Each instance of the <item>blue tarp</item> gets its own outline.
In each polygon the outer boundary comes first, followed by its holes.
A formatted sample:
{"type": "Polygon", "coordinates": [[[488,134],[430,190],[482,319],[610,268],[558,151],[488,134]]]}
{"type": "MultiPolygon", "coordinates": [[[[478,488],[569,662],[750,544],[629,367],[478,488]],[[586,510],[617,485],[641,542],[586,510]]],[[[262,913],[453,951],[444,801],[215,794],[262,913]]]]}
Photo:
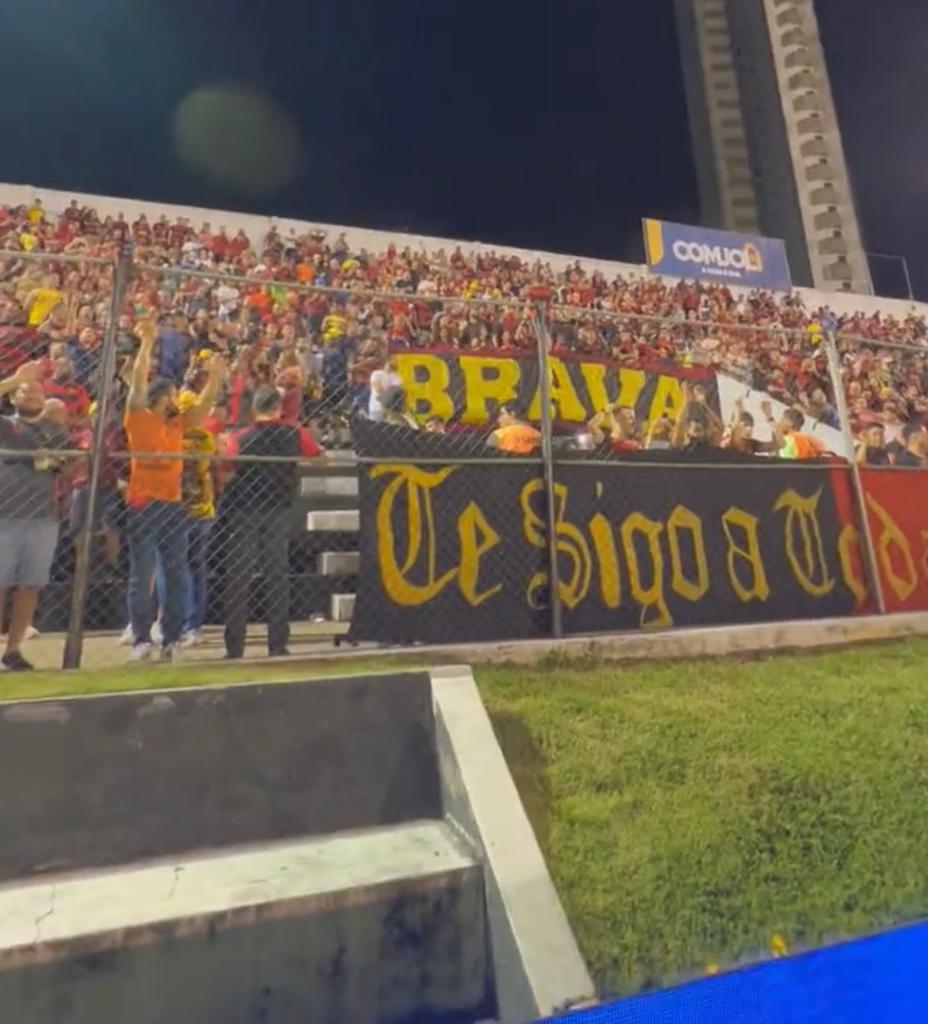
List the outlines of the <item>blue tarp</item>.
{"type": "Polygon", "coordinates": [[[561,1020],[570,1024],[904,1024],[928,1023],[928,925],[918,925],[697,981],[677,988],[632,998],[589,1011],[570,1014],[561,1020]]]}

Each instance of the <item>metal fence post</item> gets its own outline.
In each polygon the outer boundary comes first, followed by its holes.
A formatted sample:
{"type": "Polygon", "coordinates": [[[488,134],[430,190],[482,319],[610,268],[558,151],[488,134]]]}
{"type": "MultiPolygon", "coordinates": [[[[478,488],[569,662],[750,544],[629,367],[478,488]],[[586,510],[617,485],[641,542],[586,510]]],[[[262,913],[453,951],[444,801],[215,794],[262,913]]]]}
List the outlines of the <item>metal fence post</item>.
{"type": "Polygon", "coordinates": [[[126,244],[122,248],[115,262],[113,284],[108,320],[101,353],[99,395],[92,439],[87,488],[86,524],[77,547],[68,630],[64,647],[62,665],[64,669],[78,668],[81,664],[83,641],[83,621],[88,585],[90,561],[98,497],[99,481],[102,463],[105,456],[104,445],[105,431],[111,407],[115,378],[118,323],[123,308],[127,286],[132,272],[132,258],[131,245],[126,244]]]}
{"type": "Polygon", "coordinates": [[[549,349],[550,343],[546,321],[547,305],[540,301],[535,303],[536,331],[538,350],[540,391],[540,425],[542,437],[542,456],[546,501],[548,565],[551,621],[551,636],[559,640],[563,635],[562,612],[557,546],[557,514],[555,500],[555,470],[553,454],[549,349]]]}
{"type": "Polygon", "coordinates": [[[835,404],[850,466],[851,479],[856,509],[860,524],[866,563],[871,587],[876,600],[879,613],[886,614],[886,607],[867,510],[866,498],[859,466],[854,456],[854,444],[850,426],[850,418],[845,395],[835,332],[829,329],[825,334],[825,344],[835,404]]]}

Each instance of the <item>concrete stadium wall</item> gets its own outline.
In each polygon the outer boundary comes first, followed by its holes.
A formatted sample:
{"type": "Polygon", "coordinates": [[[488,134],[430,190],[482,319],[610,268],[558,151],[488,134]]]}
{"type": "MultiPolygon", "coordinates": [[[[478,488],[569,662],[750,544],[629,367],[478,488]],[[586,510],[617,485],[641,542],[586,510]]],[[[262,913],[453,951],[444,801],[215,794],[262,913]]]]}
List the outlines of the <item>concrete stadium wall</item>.
{"type": "Polygon", "coordinates": [[[0,879],[115,864],[195,850],[376,827],[441,816],[430,685],[427,673],[403,673],[385,677],[359,677],[280,685],[251,685],[0,704],[0,879]]]}
{"type": "Polygon", "coordinates": [[[377,1024],[469,1024],[492,1017],[504,1024],[521,1024],[592,995],[591,982],[469,668],[312,681],[0,703],[0,996],[0,1018],[39,1024],[177,1024],[181,1021],[284,1024],[307,1020],[377,1024]]]}

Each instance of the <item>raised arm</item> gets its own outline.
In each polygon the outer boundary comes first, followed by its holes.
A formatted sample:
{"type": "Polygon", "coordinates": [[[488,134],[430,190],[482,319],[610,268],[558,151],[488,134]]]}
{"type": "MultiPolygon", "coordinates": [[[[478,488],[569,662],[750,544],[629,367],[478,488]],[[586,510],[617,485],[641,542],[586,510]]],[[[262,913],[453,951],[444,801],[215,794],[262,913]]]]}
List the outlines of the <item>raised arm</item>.
{"type": "Polygon", "coordinates": [[[656,417],[649,423],[645,441],[645,448],[650,449],[654,441],[656,429],[663,419],[660,417],[656,417]]]}
{"type": "Polygon", "coordinates": [[[731,420],[729,425],[729,429],[733,430],[740,425],[741,420],[744,410],[744,399],[739,397],[734,404],[731,420]]]}
{"type": "Polygon", "coordinates": [[[671,443],[673,448],[683,448],[686,442],[686,428],[688,421],[689,408],[687,403],[681,409],[675,422],[671,437],[671,443]]]}
{"type": "Polygon", "coordinates": [[[153,350],[157,332],[157,326],[153,317],[149,317],[141,322],[138,327],[138,335],[141,343],[133,363],[130,378],[127,405],[130,410],[140,410],[146,408],[149,375],[153,350]]]}
{"type": "Polygon", "coordinates": [[[182,421],[185,428],[200,426],[215,403],[217,397],[222,384],[228,374],[228,365],[226,359],[218,353],[211,358],[208,380],[199,396],[197,403],[182,416],[182,421]]]}
{"type": "Polygon", "coordinates": [[[683,402],[677,415],[671,435],[671,445],[675,448],[682,448],[686,441],[686,430],[692,399],[692,390],[688,382],[684,381],[682,385],[683,402]]]}
{"type": "Polygon", "coordinates": [[[610,402],[603,410],[592,417],[587,426],[594,444],[601,444],[609,436],[613,436],[617,426],[614,411],[614,407],[610,402]]]}
{"type": "Polygon", "coordinates": [[[766,419],[771,431],[772,437],[771,441],[766,443],[761,450],[766,451],[777,452],[783,447],[785,440],[773,415],[773,407],[769,400],[764,400],[761,404],[761,410],[766,419]]]}
{"type": "MultiPolygon", "coordinates": [[[[743,427],[742,423],[743,407],[743,400],[739,398],[735,401],[733,412],[728,430],[727,447],[737,449],[743,438],[743,427]]],[[[723,437],[723,447],[726,447],[725,443],[723,437]]]]}
{"type": "Polygon", "coordinates": [[[725,430],[724,424],[719,416],[712,408],[709,404],[707,395],[704,387],[700,386],[692,390],[694,399],[704,411],[707,418],[707,422],[708,430],[711,436],[715,437],[717,443],[720,442],[725,430]]]}

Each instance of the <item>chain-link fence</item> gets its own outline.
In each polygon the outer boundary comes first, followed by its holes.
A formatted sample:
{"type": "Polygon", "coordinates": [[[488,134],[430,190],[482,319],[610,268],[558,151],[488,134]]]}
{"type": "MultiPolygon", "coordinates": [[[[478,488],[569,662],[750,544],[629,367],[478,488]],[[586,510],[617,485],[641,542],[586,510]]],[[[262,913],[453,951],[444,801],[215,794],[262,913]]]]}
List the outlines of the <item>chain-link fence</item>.
{"type": "MultiPolygon", "coordinates": [[[[691,598],[702,586],[701,536],[709,566],[744,558],[745,522],[768,519],[766,548],[801,554],[795,608],[841,564],[854,605],[883,607],[870,509],[859,466],[879,466],[873,443],[854,461],[850,430],[865,431],[879,381],[883,413],[919,419],[927,363],[921,347],[889,338],[861,338],[786,298],[774,315],[762,293],[737,300],[726,290],[640,279],[609,300],[544,286],[517,294],[443,296],[440,274],[411,281],[405,290],[381,291],[370,260],[337,289],[299,265],[255,265],[235,273],[141,251],[134,256],[113,242],[114,258],[0,252],[0,379],[5,380],[3,523],[14,555],[0,565],[13,647],[33,631],[56,637],[43,661],[59,657],[69,666],[195,653],[199,657],[317,652],[341,641],[361,600],[365,628],[351,628],[352,642],[409,643],[423,640],[519,637],[711,621],[754,614],[716,599],[714,609],[691,598]],[[641,616],[641,598],[660,570],[684,605],[641,616]],[[838,523],[823,578],[815,583],[816,529],[838,523]],[[404,600],[417,614],[412,626],[390,614],[404,600]],[[150,334],[143,382],[136,379],[144,337],[150,334]],[[714,491],[730,500],[724,510],[704,502],[714,491]],[[730,507],[743,510],[737,529],[724,518],[730,507]]],[[[787,611],[764,598],[768,618],[787,611]]]]}

